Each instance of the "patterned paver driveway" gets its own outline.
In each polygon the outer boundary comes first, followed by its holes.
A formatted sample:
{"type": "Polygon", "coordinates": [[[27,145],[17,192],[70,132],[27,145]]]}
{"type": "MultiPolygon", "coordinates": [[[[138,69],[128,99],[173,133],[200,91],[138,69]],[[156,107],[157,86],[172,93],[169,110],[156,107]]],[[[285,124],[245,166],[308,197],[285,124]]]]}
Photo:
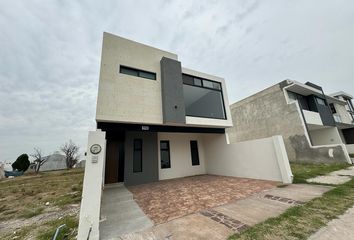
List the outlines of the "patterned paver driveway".
{"type": "Polygon", "coordinates": [[[221,176],[209,175],[201,175],[197,176],[189,177],[167,180],[146,184],[129,187],[129,189],[133,194],[134,198],[138,204],[149,217],[157,224],[163,223],[171,220],[180,217],[206,209],[225,204],[235,200],[247,197],[258,192],[276,187],[279,183],[275,182],[251,179],[221,176]]]}

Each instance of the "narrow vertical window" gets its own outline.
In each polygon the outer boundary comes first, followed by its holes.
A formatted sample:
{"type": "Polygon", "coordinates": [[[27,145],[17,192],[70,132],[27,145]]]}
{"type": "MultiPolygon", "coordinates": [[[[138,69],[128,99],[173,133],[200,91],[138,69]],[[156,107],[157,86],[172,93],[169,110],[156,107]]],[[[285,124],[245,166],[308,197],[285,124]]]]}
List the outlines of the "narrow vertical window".
{"type": "Polygon", "coordinates": [[[133,148],[133,172],[142,172],[142,139],[134,139],[133,148]]]}
{"type": "Polygon", "coordinates": [[[161,163],[161,167],[162,169],[171,168],[170,159],[170,150],[169,141],[160,141],[160,151],[161,163]]]}
{"type": "Polygon", "coordinates": [[[333,103],[331,103],[329,104],[332,114],[335,114],[336,112],[336,111],[335,107],[333,103]]]}
{"type": "Polygon", "coordinates": [[[198,144],[197,141],[193,140],[191,141],[190,142],[191,154],[192,164],[193,166],[200,165],[199,158],[198,148],[198,144]]]}

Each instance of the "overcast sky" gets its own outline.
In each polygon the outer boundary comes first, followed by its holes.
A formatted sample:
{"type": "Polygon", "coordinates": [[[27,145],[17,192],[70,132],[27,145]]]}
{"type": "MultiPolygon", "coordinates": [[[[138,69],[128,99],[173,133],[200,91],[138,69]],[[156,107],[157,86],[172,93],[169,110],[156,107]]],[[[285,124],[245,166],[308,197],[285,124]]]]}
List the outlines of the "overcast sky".
{"type": "Polygon", "coordinates": [[[34,147],[40,147],[47,155],[58,149],[62,144],[70,139],[79,144],[83,151],[86,147],[87,131],[95,129],[95,111],[99,73],[102,35],[105,31],[165,50],[177,53],[183,66],[226,78],[230,103],[241,99],[287,78],[303,82],[310,81],[322,86],[327,93],[343,90],[354,95],[354,2],[350,0],[344,1],[307,0],[287,1],[282,0],[272,1],[199,1],[121,1],[117,0],[109,1],[56,1],[0,0],[0,160],[13,161],[20,153],[31,153],[34,147]]]}

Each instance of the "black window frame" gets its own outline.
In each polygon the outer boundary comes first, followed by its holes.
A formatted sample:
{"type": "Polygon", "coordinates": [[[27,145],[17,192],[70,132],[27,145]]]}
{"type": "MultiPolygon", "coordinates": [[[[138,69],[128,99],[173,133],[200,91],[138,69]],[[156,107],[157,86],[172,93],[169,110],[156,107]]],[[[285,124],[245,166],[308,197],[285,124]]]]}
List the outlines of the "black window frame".
{"type": "Polygon", "coordinates": [[[192,166],[199,166],[200,164],[199,154],[198,145],[198,141],[196,140],[190,140],[190,144],[191,156],[192,166]]]}
{"type": "Polygon", "coordinates": [[[344,98],[346,102],[346,103],[348,106],[349,110],[348,111],[353,113],[354,111],[354,107],[352,103],[351,99],[347,98],[344,98]]]}
{"type": "Polygon", "coordinates": [[[171,168],[171,164],[170,147],[169,140],[160,140],[160,165],[161,169],[169,169],[171,168]],[[162,165],[163,160],[162,157],[163,156],[162,152],[167,152],[168,154],[168,166],[166,166],[166,167],[162,165]],[[162,148],[162,144],[165,143],[167,147],[166,148],[162,148]]]}
{"type": "Polygon", "coordinates": [[[330,103],[329,106],[332,113],[333,114],[337,113],[336,109],[333,103],[330,103]]]}
{"type": "Polygon", "coordinates": [[[120,65],[119,69],[119,73],[131,76],[143,78],[151,80],[156,80],[157,78],[157,77],[156,73],[148,71],[135,68],[123,65],[120,65]],[[141,75],[145,73],[146,74],[152,74],[153,76],[153,78],[151,78],[141,75]],[[135,74],[130,74],[122,71],[126,70],[131,71],[137,73],[134,75],[135,74]]]}
{"type": "Polygon", "coordinates": [[[186,113],[186,116],[192,117],[205,118],[223,120],[227,120],[227,116],[226,111],[224,98],[223,94],[223,90],[221,82],[219,82],[212,80],[199,77],[188,74],[182,73],[182,77],[183,84],[183,85],[187,85],[202,88],[212,90],[220,92],[221,96],[222,104],[223,106],[224,118],[210,117],[201,116],[195,115],[187,115],[186,113]],[[204,86],[204,81],[208,81],[213,83],[213,84],[213,88],[208,87],[204,86]],[[202,85],[196,85],[194,79],[200,79],[202,83],[202,85]],[[186,80],[183,76],[185,76],[191,81],[184,81],[186,80]],[[192,81],[193,83],[194,84],[188,83],[192,81]],[[214,87],[215,85],[220,86],[218,87],[214,87]],[[190,80],[191,77],[192,80],[190,80]]]}
{"type": "Polygon", "coordinates": [[[138,173],[143,171],[143,158],[142,154],[143,148],[143,143],[142,139],[138,138],[140,139],[134,139],[133,142],[133,173],[138,173]],[[136,169],[135,158],[136,160],[135,156],[139,156],[140,158],[140,169],[136,169]],[[140,147],[137,147],[136,141],[137,142],[139,142],[140,147]],[[135,155],[138,154],[140,155],[135,155]]]}

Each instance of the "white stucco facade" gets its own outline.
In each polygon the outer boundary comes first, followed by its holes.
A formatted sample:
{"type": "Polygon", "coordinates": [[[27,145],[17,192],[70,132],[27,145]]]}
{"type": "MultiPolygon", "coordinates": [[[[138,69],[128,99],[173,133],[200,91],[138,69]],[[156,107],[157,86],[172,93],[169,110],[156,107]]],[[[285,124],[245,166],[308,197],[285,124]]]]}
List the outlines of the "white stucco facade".
{"type": "Polygon", "coordinates": [[[312,141],[313,145],[317,146],[318,145],[327,145],[338,144],[342,144],[342,140],[337,128],[335,127],[326,127],[328,128],[324,128],[315,130],[310,130],[310,134],[312,141]]]}
{"type": "Polygon", "coordinates": [[[318,112],[309,111],[305,110],[302,110],[307,124],[318,125],[323,126],[323,124],[320,116],[318,112]]]}
{"type": "Polygon", "coordinates": [[[279,181],[285,183],[291,183],[293,176],[290,167],[283,140],[281,136],[273,136],[273,137],[228,144],[225,135],[210,135],[210,134],[204,137],[204,145],[206,160],[206,170],[208,174],[222,175],[238,177],[251,178],[266,180],[279,181]]]}

